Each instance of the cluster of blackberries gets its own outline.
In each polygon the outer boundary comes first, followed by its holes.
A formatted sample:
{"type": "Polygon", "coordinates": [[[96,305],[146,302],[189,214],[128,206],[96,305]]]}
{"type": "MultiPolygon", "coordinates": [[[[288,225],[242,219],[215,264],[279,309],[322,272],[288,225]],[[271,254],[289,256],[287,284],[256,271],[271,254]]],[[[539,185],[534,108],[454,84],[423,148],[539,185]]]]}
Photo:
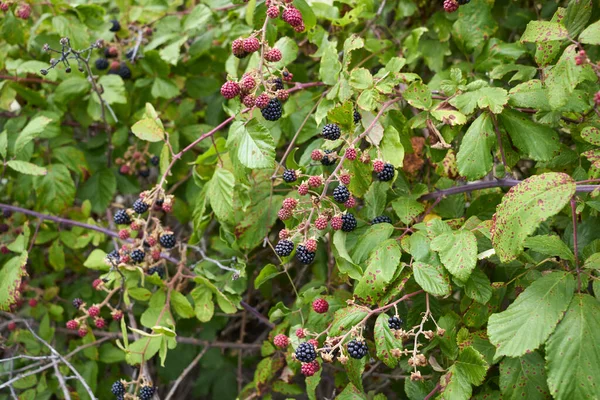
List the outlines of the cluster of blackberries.
{"type": "Polygon", "coordinates": [[[148,269],[147,272],[148,275],[152,275],[155,273],[162,279],[166,278],[165,277],[165,269],[159,266],[155,266],[148,269]]]}
{"type": "Polygon", "coordinates": [[[285,182],[290,183],[295,182],[297,179],[297,174],[295,170],[287,169],[286,169],[283,174],[282,177],[285,182]]]}
{"type": "Polygon", "coordinates": [[[296,359],[302,362],[308,363],[313,361],[316,359],[317,355],[315,348],[313,344],[306,342],[302,342],[297,348],[295,354],[296,359]]]}
{"type": "Polygon", "coordinates": [[[269,102],[267,106],[261,110],[262,115],[266,120],[271,121],[276,121],[280,119],[282,115],[283,111],[281,103],[278,99],[272,98],[269,102]]]}
{"type": "Polygon", "coordinates": [[[366,344],[366,342],[362,341],[355,340],[351,340],[347,345],[347,349],[350,356],[351,357],[356,359],[360,359],[364,357],[368,352],[368,348],[366,344]]]}
{"type": "Polygon", "coordinates": [[[314,261],[315,257],[315,253],[308,250],[304,245],[300,244],[297,246],[296,257],[302,264],[306,264],[306,265],[310,264],[314,261]]]}
{"type": "Polygon", "coordinates": [[[377,173],[377,176],[380,181],[389,181],[393,179],[394,177],[395,169],[393,165],[389,163],[385,163],[383,170],[377,173]]]}
{"type": "Polygon", "coordinates": [[[349,232],[353,231],[357,226],[357,221],[353,214],[351,213],[346,213],[342,215],[342,231],[349,232]]]}
{"type": "Polygon", "coordinates": [[[341,131],[340,127],[336,124],[327,124],[323,127],[322,132],[322,136],[327,140],[331,140],[333,141],[339,139],[341,135],[341,131]]]}
{"type": "Polygon", "coordinates": [[[383,223],[387,223],[392,224],[392,221],[390,217],[383,215],[382,215],[374,218],[371,222],[372,225],[383,223]]]}
{"type": "Polygon", "coordinates": [[[393,330],[400,330],[403,323],[402,319],[397,316],[393,316],[388,319],[388,324],[389,328],[393,330]]]}
{"type": "Polygon", "coordinates": [[[353,115],[354,123],[357,124],[361,121],[362,117],[360,113],[355,109],[353,113],[353,115]]]}
{"type": "Polygon", "coordinates": [[[292,241],[285,239],[287,240],[280,240],[275,247],[275,251],[278,256],[283,257],[288,256],[293,252],[294,248],[294,244],[292,241]]]}
{"type": "Polygon", "coordinates": [[[350,197],[350,192],[346,186],[341,184],[340,183],[333,191],[333,197],[336,202],[341,203],[345,203],[350,197]]]}

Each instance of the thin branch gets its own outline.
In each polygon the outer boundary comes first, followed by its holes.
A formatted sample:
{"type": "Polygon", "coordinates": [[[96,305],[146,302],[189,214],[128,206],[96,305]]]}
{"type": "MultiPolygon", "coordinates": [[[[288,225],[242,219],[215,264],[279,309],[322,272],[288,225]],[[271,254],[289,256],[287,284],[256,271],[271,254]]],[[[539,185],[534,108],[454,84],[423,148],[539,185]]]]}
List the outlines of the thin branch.
{"type": "Polygon", "coordinates": [[[423,400],[428,400],[432,398],[436,393],[442,389],[442,388],[439,382],[434,388],[423,400]]]}
{"type": "Polygon", "coordinates": [[[24,78],[8,75],[0,75],[0,80],[9,80],[17,82],[21,82],[40,83],[45,83],[50,84],[57,85],[60,83],[40,78],[24,78]]]}
{"type": "Polygon", "coordinates": [[[174,396],[177,389],[179,385],[187,375],[199,362],[209,348],[210,347],[205,347],[192,361],[184,370],[177,379],[174,383],[169,392],[165,398],[165,400],[170,400],[174,396]]]}
{"type": "MultiPolygon", "coordinates": [[[[66,385],[65,378],[60,371],[58,365],[58,360],[56,360],[52,363],[55,371],[55,374],[59,382],[59,384],[63,392],[63,393],[65,400],[71,400],[71,397],[68,389],[66,385]]],[[[77,379],[77,376],[72,377],[77,379]]]]}
{"type": "Polygon", "coordinates": [[[264,316],[257,310],[253,307],[251,306],[243,300],[241,300],[240,303],[246,310],[250,312],[258,319],[264,324],[270,327],[270,328],[274,328],[275,326],[269,319],[264,316]]]}

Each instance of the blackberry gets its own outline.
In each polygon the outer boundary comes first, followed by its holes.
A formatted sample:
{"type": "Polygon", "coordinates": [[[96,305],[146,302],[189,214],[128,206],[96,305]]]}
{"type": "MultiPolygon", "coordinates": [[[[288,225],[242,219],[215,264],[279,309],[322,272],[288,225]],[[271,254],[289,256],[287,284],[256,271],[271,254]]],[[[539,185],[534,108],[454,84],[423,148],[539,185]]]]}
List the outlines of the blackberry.
{"type": "Polygon", "coordinates": [[[95,62],[96,69],[101,70],[105,70],[109,67],[109,63],[107,59],[105,58],[98,58],[95,62]]]}
{"type": "Polygon", "coordinates": [[[275,99],[270,99],[269,103],[266,107],[261,110],[262,115],[266,120],[271,121],[276,121],[281,118],[282,114],[282,105],[278,99],[274,98],[275,99]]]}
{"type": "Polygon", "coordinates": [[[469,3],[471,1],[469,0],[457,0],[458,4],[461,5],[465,5],[469,3]]]}
{"type": "Polygon", "coordinates": [[[145,167],[143,167],[138,170],[139,177],[140,176],[145,178],[149,177],[150,173],[150,172],[149,168],[145,167]]]}
{"type": "Polygon", "coordinates": [[[325,139],[330,140],[335,140],[339,139],[341,135],[341,131],[340,127],[336,124],[327,124],[323,127],[322,132],[322,134],[325,139]]]}
{"type": "Polygon", "coordinates": [[[153,155],[150,160],[150,163],[155,166],[158,166],[160,161],[160,160],[159,156],[155,155],[153,155]]]}
{"type": "Polygon", "coordinates": [[[346,232],[349,232],[354,230],[357,226],[357,222],[353,214],[349,213],[347,213],[342,215],[342,230],[346,232]]]}
{"type": "Polygon", "coordinates": [[[120,261],[120,256],[118,251],[116,250],[112,250],[111,252],[107,254],[107,258],[117,263],[120,261]]]}
{"type": "Polygon", "coordinates": [[[374,218],[371,222],[372,225],[383,223],[387,223],[392,224],[392,221],[390,217],[383,215],[382,215],[374,218]]]}
{"type": "Polygon", "coordinates": [[[131,78],[131,71],[129,67],[124,63],[120,63],[122,64],[116,69],[112,69],[107,73],[111,75],[114,74],[119,75],[123,80],[127,80],[131,78]]]}
{"type": "Polygon", "coordinates": [[[125,388],[122,382],[121,381],[117,381],[113,383],[111,390],[112,394],[113,394],[116,396],[123,396],[125,393],[125,388]]]}
{"type": "Polygon", "coordinates": [[[164,234],[160,236],[159,241],[162,247],[169,249],[173,248],[175,246],[176,242],[174,234],[170,233],[166,234],[164,234]]]}
{"type": "Polygon", "coordinates": [[[393,330],[400,330],[403,323],[402,319],[397,316],[393,316],[388,319],[388,324],[389,328],[393,330]]]}
{"type": "Polygon", "coordinates": [[[296,359],[302,362],[308,363],[313,361],[316,359],[317,355],[315,348],[312,343],[304,342],[297,347],[295,354],[296,359]]]}
{"type": "Polygon", "coordinates": [[[321,160],[321,164],[325,166],[329,166],[335,164],[335,157],[331,156],[328,155],[334,151],[330,150],[325,150],[324,152],[325,154],[321,160]]]}
{"type": "Polygon", "coordinates": [[[292,241],[288,240],[280,240],[275,247],[275,251],[277,255],[281,257],[290,255],[294,249],[294,244],[292,241]]]}
{"type": "Polygon", "coordinates": [[[356,359],[360,359],[364,357],[368,352],[368,348],[365,342],[363,341],[351,340],[347,345],[347,349],[350,356],[351,357],[356,359]]]}
{"type": "Polygon", "coordinates": [[[116,58],[118,55],[118,50],[114,47],[108,47],[104,50],[104,54],[105,58],[116,58]]]}
{"type": "Polygon", "coordinates": [[[141,199],[139,198],[134,202],[132,207],[135,212],[139,214],[144,214],[148,209],[148,205],[141,199]]]}
{"type": "Polygon", "coordinates": [[[290,183],[295,182],[297,179],[297,175],[295,170],[287,169],[286,169],[283,174],[283,176],[282,176],[284,181],[290,183]]]}
{"type": "Polygon", "coordinates": [[[147,274],[151,276],[152,275],[155,273],[162,279],[166,278],[165,277],[165,271],[162,267],[158,266],[156,266],[148,269],[147,274]]]}
{"type": "Polygon", "coordinates": [[[77,309],[79,309],[83,303],[83,300],[80,298],[75,298],[74,300],[73,298],[72,305],[77,309]]]}
{"type": "Polygon", "coordinates": [[[353,115],[355,125],[356,124],[357,124],[361,121],[362,117],[360,113],[355,108],[353,115]]]}
{"type": "Polygon", "coordinates": [[[140,390],[138,395],[140,399],[141,400],[151,400],[155,392],[155,388],[152,386],[143,386],[140,390]]]}
{"type": "Polygon", "coordinates": [[[275,78],[270,81],[270,82],[273,86],[273,91],[282,90],[284,89],[284,85],[282,79],[280,78],[275,78]]]}
{"type": "Polygon", "coordinates": [[[121,28],[121,26],[118,20],[111,20],[112,25],[110,29],[108,29],[112,32],[118,32],[121,28]]]}
{"type": "Polygon", "coordinates": [[[393,179],[395,170],[393,165],[389,163],[385,163],[383,170],[381,172],[377,173],[378,179],[381,181],[389,181],[393,179]]]}
{"type": "Polygon", "coordinates": [[[139,249],[136,249],[131,252],[131,258],[134,262],[139,263],[140,263],[144,260],[145,256],[145,252],[139,249]]]}
{"type": "Polygon", "coordinates": [[[296,257],[302,264],[306,264],[306,265],[310,264],[314,261],[316,253],[308,251],[304,245],[298,245],[296,253],[296,257]]]}
{"type": "Polygon", "coordinates": [[[345,185],[344,185],[339,184],[333,191],[333,197],[336,202],[341,203],[345,203],[350,197],[350,193],[348,189],[345,185]]]}
{"type": "Polygon", "coordinates": [[[114,218],[114,223],[118,225],[127,225],[131,223],[131,220],[126,210],[120,210],[115,213],[113,220],[114,218]]]}

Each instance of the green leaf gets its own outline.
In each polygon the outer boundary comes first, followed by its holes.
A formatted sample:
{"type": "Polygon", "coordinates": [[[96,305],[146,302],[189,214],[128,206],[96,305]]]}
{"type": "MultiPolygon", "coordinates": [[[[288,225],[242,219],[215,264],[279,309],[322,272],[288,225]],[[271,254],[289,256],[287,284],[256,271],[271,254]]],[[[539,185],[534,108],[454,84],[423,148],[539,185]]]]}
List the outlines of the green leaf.
{"type": "Polygon", "coordinates": [[[394,357],[390,352],[394,349],[402,350],[402,339],[396,339],[394,333],[389,329],[388,322],[389,314],[381,313],[376,320],[374,328],[374,336],[375,340],[377,357],[387,366],[394,369],[399,363],[399,358],[394,357]]]}
{"type": "Polygon", "coordinates": [[[401,168],[403,166],[404,156],[404,148],[401,142],[399,132],[392,126],[386,126],[384,130],[384,134],[381,143],[381,152],[382,156],[385,160],[393,165],[397,168],[401,168]]]}
{"type": "Polygon", "coordinates": [[[600,45],[600,20],[590,25],[580,34],[579,39],[580,43],[595,45],[600,45]]]}
{"type": "Polygon", "coordinates": [[[367,397],[362,390],[359,389],[350,382],[344,389],[336,398],[336,400],[367,400],[367,397]]]}
{"type": "Polygon", "coordinates": [[[523,399],[540,400],[551,399],[546,381],[546,372],[544,366],[544,359],[539,353],[534,351],[518,358],[513,358],[505,357],[500,364],[500,380],[499,384],[502,391],[502,398],[506,400],[516,400],[523,399]]]}
{"type": "Polygon", "coordinates": [[[482,109],[489,109],[492,113],[497,114],[501,113],[508,102],[508,93],[505,89],[494,87],[484,87],[477,90],[463,93],[449,100],[449,103],[458,108],[463,114],[472,114],[477,106],[482,109]]]}
{"type": "Polygon", "coordinates": [[[475,236],[471,231],[464,230],[448,232],[438,236],[431,241],[431,249],[438,252],[441,260],[448,271],[459,280],[464,281],[468,279],[476,265],[477,259],[477,240],[475,236]]]}
{"type": "Polygon", "coordinates": [[[49,257],[48,259],[51,266],[57,271],[62,271],[65,266],[65,256],[63,247],[60,240],[55,240],[52,244],[49,249],[49,257]]]}
{"type": "Polygon", "coordinates": [[[406,197],[400,197],[392,202],[392,207],[394,211],[399,218],[404,224],[408,225],[413,222],[417,216],[424,212],[424,206],[416,200],[406,197]]]}
{"type": "Polygon", "coordinates": [[[89,199],[92,204],[92,208],[95,212],[100,213],[104,211],[110,204],[117,189],[117,182],[115,172],[110,169],[104,168],[93,174],[82,186],[79,192],[79,196],[82,199],[89,199]]]}
{"type": "Polygon", "coordinates": [[[485,378],[487,372],[488,366],[482,354],[480,353],[472,347],[466,347],[461,352],[457,360],[452,367],[454,373],[459,375],[468,382],[473,385],[477,386],[482,384],[485,378]]]}
{"type": "Polygon", "coordinates": [[[324,49],[320,64],[319,76],[320,76],[322,82],[328,85],[334,85],[337,83],[338,79],[342,66],[339,60],[335,42],[328,42],[324,49]]]}
{"type": "Polygon", "coordinates": [[[177,65],[180,55],[181,50],[181,46],[188,40],[188,36],[184,36],[179,39],[166,46],[159,51],[159,54],[162,59],[168,63],[173,65],[177,65]]]}
{"type": "Polygon", "coordinates": [[[139,139],[151,142],[163,141],[165,138],[165,133],[161,120],[155,115],[156,113],[151,104],[147,103],[146,106],[146,113],[144,118],[134,124],[131,128],[132,131],[139,139]]]}
{"type": "Polygon", "coordinates": [[[491,169],[493,165],[492,148],[496,142],[496,138],[491,117],[488,113],[482,113],[469,127],[462,140],[457,156],[457,164],[460,175],[472,180],[481,178],[487,174],[491,169]]]}
{"type": "Polygon", "coordinates": [[[364,211],[366,208],[367,216],[370,220],[376,217],[382,215],[386,205],[387,201],[387,191],[390,185],[386,182],[376,181],[372,183],[367,192],[364,196],[365,206],[364,211]]]}
{"type": "Polygon", "coordinates": [[[223,168],[217,168],[208,184],[208,190],[207,195],[210,201],[211,206],[216,215],[219,220],[230,222],[233,221],[233,207],[234,185],[235,180],[233,174],[229,171],[223,168]]]}
{"type": "Polygon", "coordinates": [[[238,157],[241,163],[245,166],[253,169],[268,168],[272,168],[275,160],[275,143],[268,129],[255,119],[252,119],[245,127],[241,125],[241,135],[238,151],[238,157]]]}
{"type": "Polygon", "coordinates": [[[214,312],[214,303],[212,299],[213,295],[212,291],[208,287],[204,286],[198,286],[190,293],[194,301],[195,309],[195,314],[197,319],[202,322],[207,322],[211,320],[213,316],[214,312]]]}
{"type": "Polygon", "coordinates": [[[450,280],[447,274],[444,270],[442,266],[434,266],[417,261],[418,262],[413,262],[413,273],[416,281],[422,289],[431,294],[438,296],[445,296],[450,294],[451,292],[450,280]]]}
{"type": "Polygon", "coordinates": [[[362,378],[365,368],[367,356],[360,359],[349,358],[347,362],[345,363],[344,368],[346,371],[346,375],[349,381],[359,390],[363,390],[362,378]]]}
{"type": "Polygon", "coordinates": [[[545,80],[546,87],[548,88],[548,100],[552,110],[558,110],[567,103],[574,92],[576,87],[586,76],[585,71],[585,67],[576,64],[575,59],[578,53],[578,47],[574,44],[566,48],[559,60],[548,74],[545,80]]]}
{"type": "Polygon", "coordinates": [[[11,305],[17,301],[20,294],[19,289],[21,285],[22,277],[27,276],[26,266],[28,255],[25,251],[19,256],[17,256],[10,259],[0,268],[0,311],[9,311],[11,305]]]}
{"type": "Polygon", "coordinates": [[[597,383],[597,378],[600,374],[600,353],[597,340],[600,330],[600,306],[597,300],[586,294],[575,294],[564,317],[548,341],[546,347],[546,367],[548,375],[548,384],[553,395],[557,399],[591,399],[600,397],[600,388],[597,383]]]}
{"type": "Polygon", "coordinates": [[[255,279],[254,284],[255,288],[258,289],[266,282],[272,279],[281,273],[277,268],[277,267],[272,264],[269,264],[263,267],[258,275],[255,279]]]}
{"type": "Polygon", "coordinates": [[[54,95],[57,103],[65,103],[72,100],[79,98],[89,93],[91,86],[90,82],[86,78],[82,77],[72,77],[61,82],[56,88],[54,95]]]}
{"type": "MultiPolygon", "coordinates": [[[[600,269],[600,253],[594,253],[586,259],[583,267],[589,269],[600,269]]],[[[596,294],[596,291],[593,292],[596,294]]]]}
{"type": "Polygon", "coordinates": [[[420,81],[413,82],[404,92],[403,96],[406,101],[412,106],[419,109],[424,110],[429,110],[432,105],[432,100],[431,93],[429,89],[425,84],[420,81]]]}
{"type": "Polygon", "coordinates": [[[534,123],[529,117],[522,113],[515,111],[506,109],[499,117],[499,119],[515,145],[523,154],[537,161],[546,161],[550,160],[557,155],[560,148],[560,142],[557,134],[555,130],[548,127],[534,123]]]}
{"type": "Polygon", "coordinates": [[[352,252],[352,260],[358,264],[362,263],[369,257],[370,253],[384,241],[390,237],[394,230],[393,226],[384,223],[382,224],[376,224],[369,227],[367,229],[360,237],[355,246],[352,252]]]}
{"type": "Polygon", "coordinates": [[[49,118],[43,116],[39,116],[31,120],[30,121],[21,132],[15,141],[13,154],[18,155],[21,151],[29,142],[37,137],[42,133],[44,129],[52,120],[49,118]]]}
{"type": "MultiPolygon", "coordinates": [[[[111,75],[104,75],[99,78],[98,83],[104,89],[102,96],[105,102],[109,104],[127,104],[127,98],[124,83],[121,77],[115,74],[111,75]]],[[[100,104],[98,98],[95,94],[94,96],[90,97],[98,104],[100,104]]]]}
{"type": "Polygon", "coordinates": [[[0,133],[0,154],[4,160],[7,156],[8,141],[8,138],[7,131],[5,130],[0,133]]]}
{"type": "Polygon", "coordinates": [[[91,269],[104,271],[108,271],[110,267],[105,263],[106,254],[103,250],[99,249],[94,249],[89,255],[83,265],[87,268],[91,269]]]}
{"type": "Polygon", "coordinates": [[[58,214],[66,208],[72,205],[75,197],[75,185],[68,169],[63,164],[53,164],[48,166],[48,172],[45,176],[36,178],[36,191],[38,204],[43,208],[45,208],[54,213],[58,214]]]}
{"type": "Polygon", "coordinates": [[[486,0],[472,0],[467,7],[460,7],[458,11],[458,16],[453,26],[453,39],[462,51],[470,54],[473,49],[489,39],[497,29],[498,25],[497,20],[492,13],[492,9],[493,3],[486,0]]]}
{"type": "Polygon", "coordinates": [[[171,80],[159,77],[155,78],[152,86],[151,93],[154,98],[159,98],[170,99],[176,97],[180,92],[180,91],[176,84],[171,80]]]}
{"type": "Polygon", "coordinates": [[[45,175],[48,173],[47,169],[36,165],[29,162],[17,160],[9,160],[6,164],[12,169],[20,173],[30,175],[34,175],[38,176],[45,175]]]}
{"type": "Polygon", "coordinates": [[[363,320],[363,318],[367,316],[368,312],[365,308],[357,306],[350,306],[348,307],[342,308],[336,311],[334,315],[330,331],[330,335],[339,335],[346,332],[353,327],[363,320]]]}
{"type": "Polygon", "coordinates": [[[567,245],[556,235],[541,235],[527,238],[524,243],[524,246],[536,252],[550,256],[557,256],[563,259],[573,262],[574,260],[574,255],[567,245]]]}
{"type": "Polygon", "coordinates": [[[391,281],[395,275],[400,259],[401,253],[399,245],[395,239],[389,239],[379,244],[372,252],[370,256],[362,279],[356,284],[354,294],[366,303],[371,304],[376,303],[385,293],[387,286],[391,281]]]}
{"type": "Polygon", "coordinates": [[[564,23],[571,37],[575,38],[583,31],[592,14],[592,0],[570,0],[566,12],[566,17],[564,23]]]}
{"type": "Polygon", "coordinates": [[[212,12],[210,8],[203,4],[197,4],[185,18],[183,25],[183,31],[186,32],[192,30],[203,30],[212,17],[212,12]]]}
{"type": "Polygon", "coordinates": [[[520,40],[522,43],[527,42],[537,42],[535,43],[567,39],[569,33],[563,24],[557,22],[541,21],[530,21],[527,26],[527,27],[520,40]]]}
{"type": "Polygon", "coordinates": [[[600,146],[600,129],[597,128],[593,126],[588,126],[584,128],[583,128],[581,132],[581,137],[586,141],[596,146],[600,146]]]}
{"type": "Polygon", "coordinates": [[[364,90],[373,87],[373,78],[371,74],[368,69],[362,68],[354,68],[350,74],[350,85],[354,88],[358,90],[364,90]]]}
{"type": "Polygon", "coordinates": [[[574,194],[576,189],[575,181],[569,176],[563,173],[556,173],[552,172],[530,177],[511,189],[504,197],[494,216],[492,228],[492,243],[501,261],[506,262],[513,260],[522,252],[525,239],[544,221],[559,212],[569,201],[574,194]]]}
{"type": "Polygon", "coordinates": [[[514,303],[509,306],[507,310],[490,316],[488,324],[488,333],[491,343],[497,347],[496,357],[504,356],[518,357],[535,350],[544,343],[553,331],[569,305],[576,286],[574,279],[569,273],[556,271],[537,279],[518,296],[514,303]]]}
{"type": "Polygon", "coordinates": [[[171,292],[170,302],[175,311],[180,317],[185,318],[191,318],[195,316],[195,312],[186,296],[179,292],[175,290],[171,292]]]}

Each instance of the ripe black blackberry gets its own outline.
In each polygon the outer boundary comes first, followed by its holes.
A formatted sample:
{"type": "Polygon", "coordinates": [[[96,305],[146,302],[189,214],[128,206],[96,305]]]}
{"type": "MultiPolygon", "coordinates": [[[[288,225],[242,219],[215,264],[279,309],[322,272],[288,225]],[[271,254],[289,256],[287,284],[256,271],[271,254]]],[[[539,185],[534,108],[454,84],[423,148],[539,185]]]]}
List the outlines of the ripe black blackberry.
{"type": "Polygon", "coordinates": [[[119,263],[120,261],[120,256],[118,251],[116,250],[112,250],[111,252],[107,254],[107,258],[113,262],[115,263],[119,263]]]}
{"type": "Polygon", "coordinates": [[[270,82],[272,85],[273,91],[282,90],[284,89],[284,85],[282,79],[280,78],[275,78],[270,81],[270,82]]]}
{"type": "Polygon", "coordinates": [[[321,164],[325,166],[329,166],[335,164],[335,157],[331,156],[328,155],[334,151],[330,150],[325,150],[324,152],[325,154],[321,160],[321,164]]]}
{"type": "Polygon", "coordinates": [[[109,63],[107,59],[105,58],[97,58],[95,62],[96,69],[101,70],[105,70],[109,67],[109,63]]]}
{"type": "Polygon", "coordinates": [[[145,213],[147,211],[149,206],[140,198],[138,198],[133,204],[132,208],[136,213],[141,214],[145,213]]]}
{"type": "Polygon", "coordinates": [[[392,224],[392,221],[390,217],[383,215],[382,215],[374,218],[371,223],[373,225],[383,223],[387,223],[392,224]]]}
{"type": "Polygon", "coordinates": [[[336,202],[341,203],[345,203],[350,197],[350,193],[348,189],[345,185],[344,185],[339,184],[333,191],[333,197],[336,202]]]}
{"type": "Polygon", "coordinates": [[[341,131],[340,127],[336,124],[327,124],[323,127],[322,132],[322,134],[325,139],[330,140],[335,140],[339,139],[341,135],[341,131]]]}
{"type": "Polygon", "coordinates": [[[150,169],[146,167],[141,167],[138,171],[139,176],[146,178],[149,177],[150,173],[150,169]]]}
{"type": "Polygon", "coordinates": [[[368,352],[368,348],[365,342],[363,341],[351,340],[347,345],[347,349],[350,356],[351,357],[356,359],[360,359],[364,357],[368,352]]]}
{"type": "Polygon", "coordinates": [[[122,382],[121,381],[117,381],[113,383],[111,390],[112,394],[113,394],[116,396],[123,396],[125,393],[125,388],[122,382]]]}
{"type": "Polygon", "coordinates": [[[131,252],[131,258],[134,262],[139,263],[140,263],[144,260],[145,256],[145,252],[139,249],[136,249],[131,252]]]}
{"type": "Polygon", "coordinates": [[[314,261],[316,253],[308,251],[304,245],[298,245],[296,253],[296,257],[302,264],[306,264],[306,265],[310,264],[314,261]]]}
{"type": "Polygon", "coordinates": [[[400,330],[403,323],[402,319],[397,316],[393,316],[388,319],[388,324],[389,328],[393,330],[400,330]]]}
{"type": "Polygon", "coordinates": [[[155,155],[153,155],[150,160],[150,163],[155,166],[158,166],[160,161],[160,160],[159,156],[155,155]]]}
{"type": "Polygon", "coordinates": [[[279,100],[275,98],[269,100],[269,102],[267,106],[261,110],[262,115],[266,120],[271,121],[276,121],[281,118],[282,114],[282,106],[279,100]]]}
{"type": "Polygon", "coordinates": [[[295,182],[297,179],[297,175],[295,170],[287,169],[286,169],[283,174],[283,176],[282,176],[284,181],[290,183],[295,182]]]}
{"type": "Polygon", "coordinates": [[[277,255],[281,257],[290,255],[294,249],[294,244],[292,241],[288,240],[280,240],[275,247],[275,251],[277,255]]]}
{"type": "Polygon", "coordinates": [[[457,0],[458,4],[461,5],[465,5],[469,3],[471,1],[469,0],[457,0]]]}
{"type": "Polygon", "coordinates": [[[160,236],[159,241],[162,247],[167,248],[165,249],[170,249],[174,247],[176,243],[175,237],[173,233],[168,233],[160,236]]]}
{"type": "Polygon", "coordinates": [[[74,300],[73,298],[72,305],[77,309],[79,309],[83,303],[83,300],[80,298],[75,298],[74,300]]]}
{"type": "Polygon", "coordinates": [[[151,400],[155,392],[155,388],[152,386],[143,386],[140,390],[138,395],[140,399],[141,400],[151,400]]]}
{"type": "Polygon", "coordinates": [[[118,51],[114,51],[116,50],[116,48],[108,47],[106,49],[105,47],[104,54],[105,58],[116,58],[118,55],[118,51]]]}
{"type": "Polygon", "coordinates": [[[148,275],[152,275],[155,273],[162,279],[166,278],[165,277],[165,271],[162,267],[158,266],[154,266],[154,267],[149,268],[147,272],[148,275]]]}
{"type": "Polygon", "coordinates": [[[349,232],[354,230],[357,226],[357,222],[353,214],[351,213],[347,213],[342,215],[342,230],[346,232],[349,232]]]}
{"type": "Polygon", "coordinates": [[[126,210],[120,210],[115,213],[113,220],[114,218],[114,223],[118,225],[127,225],[131,223],[131,220],[126,210]]]}
{"type": "Polygon", "coordinates": [[[379,180],[382,181],[389,181],[393,179],[395,170],[393,165],[389,163],[385,163],[383,170],[377,174],[379,180]]]}
{"type": "Polygon", "coordinates": [[[114,20],[114,19],[110,21],[112,25],[110,29],[108,29],[112,32],[118,32],[121,28],[121,26],[118,20],[114,20]]]}
{"type": "Polygon", "coordinates": [[[355,125],[356,124],[357,124],[361,121],[362,117],[360,113],[355,108],[353,115],[355,125]]]}
{"type": "Polygon", "coordinates": [[[123,80],[127,80],[131,78],[131,71],[129,67],[124,63],[121,63],[120,67],[118,69],[114,70],[111,69],[108,73],[109,75],[115,74],[119,75],[123,80]]]}
{"type": "Polygon", "coordinates": [[[317,355],[315,348],[312,343],[304,342],[297,347],[295,354],[296,359],[300,361],[305,363],[314,361],[316,359],[317,355]]]}

